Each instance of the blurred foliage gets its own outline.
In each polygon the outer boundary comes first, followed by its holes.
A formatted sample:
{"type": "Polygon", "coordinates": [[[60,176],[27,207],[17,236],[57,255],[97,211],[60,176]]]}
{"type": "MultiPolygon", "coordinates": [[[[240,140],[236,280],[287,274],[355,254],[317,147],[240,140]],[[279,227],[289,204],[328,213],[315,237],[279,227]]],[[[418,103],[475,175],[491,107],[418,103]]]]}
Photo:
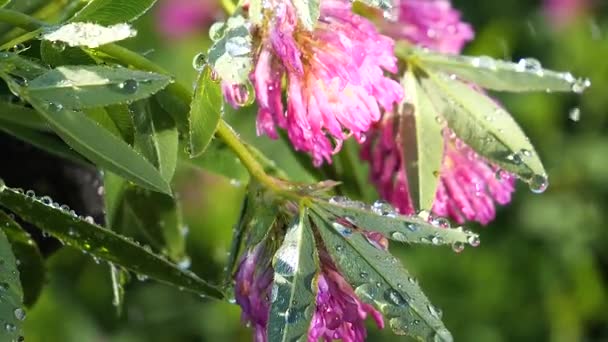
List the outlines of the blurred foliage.
{"type": "MultiPolygon", "coordinates": [[[[464,52],[512,59],[533,56],[550,69],[571,71],[591,78],[593,85],[583,96],[539,94],[500,97],[529,135],[543,159],[552,184],[544,195],[533,195],[525,184],[520,185],[512,205],[501,209],[497,219],[489,227],[476,229],[482,234],[482,246],[455,255],[450,249],[440,250],[415,247],[393,247],[412,273],[416,274],[431,300],[443,309],[445,322],[457,341],[608,341],[608,231],[603,224],[608,221],[608,125],[606,112],[608,108],[608,7],[600,1],[594,11],[560,27],[551,26],[536,1],[520,0],[483,2],[459,0],[454,4],[475,27],[478,37],[464,52]],[[567,113],[574,108],[581,109],[580,122],[572,121],[567,113]]],[[[62,249],[47,259],[49,269],[48,282],[37,304],[28,312],[25,324],[26,342],[130,341],[251,341],[250,331],[239,321],[239,308],[228,303],[209,301],[148,281],[133,281],[127,287],[124,312],[118,317],[112,305],[112,289],[107,265],[96,265],[90,257],[69,249],[62,249]]],[[[238,182],[183,168],[178,171],[177,182],[184,202],[185,220],[189,227],[187,250],[192,260],[192,270],[201,276],[219,281],[244,189],[238,182]]],[[[155,30],[155,14],[154,10],[137,23],[139,35],[124,44],[167,67],[186,85],[193,85],[196,74],[190,63],[193,56],[207,48],[209,43],[205,30],[183,39],[163,39],[155,30]]],[[[297,180],[306,180],[310,177],[301,169],[281,141],[274,142],[264,137],[255,138],[254,113],[228,114],[230,120],[249,141],[271,156],[297,180]]],[[[370,328],[370,341],[389,341],[403,338],[370,328]]]]}

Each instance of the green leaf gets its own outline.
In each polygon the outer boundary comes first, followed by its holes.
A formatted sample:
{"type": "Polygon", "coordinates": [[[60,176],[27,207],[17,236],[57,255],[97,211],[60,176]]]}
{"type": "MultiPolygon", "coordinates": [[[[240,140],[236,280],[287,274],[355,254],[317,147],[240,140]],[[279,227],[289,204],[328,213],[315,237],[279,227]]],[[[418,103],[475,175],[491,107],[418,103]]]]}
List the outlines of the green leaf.
{"type": "Polygon", "coordinates": [[[210,67],[206,66],[199,75],[197,84],[191,106],[189,118],[190,157],[197,157],[202,155],[213,138],[218,126],[223,110],[223,97],[220,84],[212,76],[213,72],[210,67]]]}
{"type": "Polygon", "coordinates": [[[66,244],[82,250],[97,258],[119,265],[139,274],[153,278],[159,281],[185,289],[201,295],[222,299],[223,295],[218,289],[199,278],[191,272],[182,270],[163,258],[149,251],[132,241],[108,229],[103,228],[45,203],[39,199],[29,197],[10,188],[5,188],[0,194],[0,204],[20,216],[23,220],[32,224],[58,238],[66,244]]]}
{"type": "Polygon", "coordinates": [[[60,43],[52,43],[49,41],[40,41],[40,51],[41,59],[47,64],[53,67],[68,65],[91,65],[96,64],[93,58],[79,47],[74,47],[66,46],[66,44],[60,43]]]}
{"type": "Polygon", "coordinates": [[[451,245],[455,251],[460,252],[467,243],[476,247],[479,243],[479,236],[460,227],[446,229],[449,225],[448,221],[442,218],[434,219],[430,224],[423,215],[414,215],[408,216],[398,215],[390,205],[382,201],[377,201],[370,207],[360,202],[355,202],[343,197],[333,197],[328,202],[317,200],[312,208],[316,213],[333,222],[334,227],[341,230],[345,237],[361,230],[380,233],[387,238],[392,240],[414,244],[445,245],[451,245]]]}
{"type": "Polygon", "coordinates": [[[92,119],[94,121],[106,130],[113,134],[116,138],[122,139],[121,133],[111,117],[109,115],[105,108],[101,107],[97,107],[95,108],[85,109],[83,114],[86,114],[88,118],[92,119]]]}
{"type": "MultiPolygon", "coordinates": [[[[171,115],[178,125],[179,131],[185,133],[189,131],[189,127],[188,119],[190,108],[190,103],[187,103],[174,94],[177,92],[183,92],[184,88],[178,86],[177,84],[173,83],[157,93],[154,97],[163,110],[171,115]]],[[[190,97],[189,93],[184,96],[185,97],[190,97]]]]}
{"type": "Polygon", "coordinates": [[[314,312],[317,286],[315,280],[318,269],[318,258],[313,235],[306,213],[302,213],[292,223],[287,232],[283,243],[275,255],[273,260],[274,276],[272,288],[270,314],[268,324],[268,341],[306,341],[311,319],[314,312]]]}
{"type": "Polygon", "coordinates": [[[398,132],[401,143],[402,161],[405,165],[409,191],[415,208],[419,210],[431,210],[439,182],[439,176],[442,165],[444,149],[444,142],[441,123],[436,119],[441,116],[411,70],[407,71],[402,82],[407,94],[405,103],[401,106],[397,120],[399,127],[398,132]]]}
{"type": "Polygon", "coordinates": [[[299,19],[303,26],[309,31],[313,31],[319,18],[320,14],[320,0],[293,0],[292,2],[296,10],[299,19]]]}
{"type": "Polygon", "coordinates": [[[0,210],[0,226],[10,242],[14,254],[19,263],[17,267],[19,271],[20,279],[23,286],[23,303],[28,307],[32,307],[38,298],[44,285],[46,272],[44,261],[38,247],[27,232],[7,214],[0,210]]]}
{"type": "Polygon", "coordinates": [[[526,135],[508,112],[485,94],[475,90],[467,84],[446,75],[429,72],[426,76],[419,79],[423,87],[432,100],[438,110],[443,116],[455,134],[478,153],[496,163],[505,170],[515,174],[526,181],[541,177],[545,177],[546,173],[538,156],[526,135]]]}
{"type": "Polygon", "coordinates": [[[167,86],[171,80],[168,76],[153,73],[122,68],[103,66],[62,66],[51,70],[29,82],[26,90],[29,97],[35,97],[39,100],[60,105],[66,108],[76,109],[97,107],[134,101],[148,97],[167,86]]]}
{"type": "Polygon", "coordinates": [[[123,140],[129,144],[133,144],[134,140],[134,121],[133,116],[130,110],[128,105],[122,104],[117,105],[113,105],[105,107],[108,115],[111,119],[117,128],[123,140]]]}
{"type": "Polygon", "coordinates": [[[103,191],[105,215],[105,219],[106,227],[114,230],[114,227],[118,227],[116,220],[117,215],[122,203],[122,199],[128,183],[122,178],[111,172],[106,171],[103,175],[103,191]]]}
{"type": "Polygon", "coordinates": [[[384,315],[395,334],[411,336],[423,341],[453,341],[452,336],[442,323],[440,311],[431,304],[418,285],[417,281],[404,269],[400,262],[388,252],[372,245],[360,234],[354,234],[346,239],[334,229],[329,222],[314,214],[313,220],[330,255],[342,274],[353,287],[358,297],[368,303],[375,305],[384,315]]]}
{"type": "Polygon", "coordinates": [[[128,271],[125,269],[110,263],[110,273],[112,285],[112,289],[113,297],[112,304],[116,307],[117,313],[119,316],[122,314],[122,310],[124,301],[125,291],[125,286],[130,279],[128,271]]]}
{"type": "Polygon", "coordinates": [[[249,80],[249,75],[253,67],[252,50],[252,40],[248,21],[239,15],[229,18],[223,28],[223,36],[212,45],[208,52],[208,61],[221,80],[231,84],[248,84],[249,80]]]}
{"type": "Polygon", "coordinates": [[[541,63],[534,59],[522,59],[517,63],[497,60],[487,56],[480,56],[476,57],[442,54],[430,50],[412,49],[410,58],[417,60],[423,68],[455,75],[462,79],[473,83],[483,88],[500,91],[519,92],[541,91],[546,92],[583,92],[590,84],[589,79],[578,79],[568,72],[558,72],[542,68],[541,63]]]}
{"type": "Polygon", "coordinates": [[[24,106],[1,101],[0,104],[0,120],[16,125],[40,131],[45,131],[49,130],[48,124],[46,122],[35,110],[24,106]]]}
{"type": "Polygon", "coordinates": [[[18,139],[28,143],[38,148],[56,156],[70,160],[81,164],[90,165],[89,162],[53,134],[42,132],[14,124],[0,119],[0,130],[18,139]]]}
{"type": "Polygon", "coordinates": [[[2,51],[0,54],[0,70],[17,77],[21,79],[23,84],[30,80],[40,76],[47,72],[48,70],[40,65],[38,61],[15,53],[11,53],[2,51]]]}
{"type": "MultiPolygon", "coordinates": [[[[25,317],[25,312],[23,308],[23,292],[20,280],[20,275],[16,265],[17,261],[13,253],[11,246],[7,237],[2,229],[0,229],[0,295],[1,299],[0,304],[0,320],[2,324],[0,331],[0,339],[4,341],[18,341],[22,328],[22,322],[25,317]]],[[[0,190],[4,185],[0,179],[0,190]]]]}
{"type": "Polygon", "coordinates": [[[119,0],[92,0],[81,10],[74,15],[75,16],[68,21],[73,22],[92,22],[103,25],[109,25],[132,21],[138,18],[151,8],[157,0],[131,0],[127,1],[119,0]]]}
{"type": "Polygon", "coordinates": [[[171,195],[171,189],[169,185],[159,172],[151,164],[124,142],[81,113],[59,107],[55,104],[46,104],[39,100],[31,98],[30,102],[38,112],[42,114],[56,132],[66,143],[100,167],[105,168],[127,179],[145,187],[171,195]]]}
{"type": "Polygon", "coordinates": [[[153,246],[168,256],[173,261],[181,264],[180,266],[188,266],[189,262],[185,249],[186,248],[184,230],[184,225],[180,206],[176,200],[168,196],[132,186],[128,186],[124,193],[122,206],[123,214],[123,226],[127,226],[127,222],[131,228],[135,228],[147,238],[153,246]]]}
{"type": "Polygon", "coordinates": [[[11,0],[0,0],[0,8],[2,8],[6,6],[11,0]]]}
{"type": "Polygon", "coordinates": [[[131,106],[135,128],[134,141],[135,148],[142,153],[145,158],[157,168],[166,182],[170,183],[176,169],[178,153],[178,133],[176,125],[173,119],[158,107],[156,103],[152,101],[138,101],[131,106]]]}

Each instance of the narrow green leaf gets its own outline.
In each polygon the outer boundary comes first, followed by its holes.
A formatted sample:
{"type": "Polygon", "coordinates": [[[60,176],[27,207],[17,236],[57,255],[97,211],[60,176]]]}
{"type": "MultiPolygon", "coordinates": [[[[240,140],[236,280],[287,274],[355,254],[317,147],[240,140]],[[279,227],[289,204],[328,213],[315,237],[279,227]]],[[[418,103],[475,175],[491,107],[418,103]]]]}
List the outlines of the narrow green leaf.
{"type": "Polygon", "coordinates": [[[151,164],[124,142],[120,140],[81,113],[66,109],[52,103],[48,104],[36,99],[30,98],[30,102],[33,106],[49,123],[61,138],[73,148],[99,166],[114,172],[123,177],[145,187],[171,195],[171,189],[169,185],[163,178],[159,171],[151,164]]]}
{"type": "Polygon", "coordinates": [[[360,234],[354,234],[346,239],[332,227],[331,223],[314,214],[313,220],[330,255],[342,274],[353,287],[358,297],[368,303],[375,305],[384,315],[393,331],[400,335],[408,335],[423,341],[453,341],[452,336],[442,323],[440,311],[431,304],[418,285],[417,281],[408,273],[398,260],[388,252],[372,245],[360,234]]]}
{"type": "Polygon", "coordinates": [[[294,0],[292,2],[296,10],[296,12],[301,23],[308,31],[313,31],[319,18],[320,14],[320,0],[294,0]]]}
{"type": "Polygon", "coordinates": [[[513,173],[525,180],[541,177],[545,177],[545,171],[539,157],[525,134],[509,113],[498,104],[486,95],[473,89],[469,85],[445,75],[429,72],[426,77],[421,77],[420,82],[433,101],[436,107],[446,120],[449,126],[459,138],[481,155],[495,162],[505,170],[513,173]]]}
{"type": "Polygon", "coordinates": [[[132,227],[137,227],[139,232],[152,241],[149,241],[173,261],[177,263],[182,267],[189,266],[189,259],[186,254],[185,247],[186,249],[184,230],[184,225],[180,205],[175,199],[163,194],[153,192],[136,187],[130,186],[125,191],[123,197],[124,223],[129,222],[132,227]]]}
{"type": "Polygon", "coordinates": [[[213,138],[213,137],[220,121],[223,109],[223,99],[221,87],[218,81],[213,79],[213,70],[207,65],[199,75],[197,84],[191,106],[189,120],[190,156],[193,158],[202,155],[213,138]]]}
{"type": "Polygon", "coordinates": [[[0,226],[10,242],[14,254],[19,263],[17,267],[19,271],[20,280],[23,287],[23,301],[26,307],[32,307],[38,298],[44,285],[46,272],[44,261],[38,247],[27,232],[7,214],[0,210],[0,226]]]}
{"type": "Polygon", "coordinates": [[[85,7],[74,15],[75,16],[68,21],[73,22],[92,22],[103,25],[110,25],[119,23],[128,22],[135,20],[148,11],[154,4],[157,0],[131,0],[127,1],[119,0],[91,0],[85,7]]]}
{"type": "Polygon", "coordinates": [[[191,272],[182,270],[163,258],[149,251],[132,241],[112,231],[90,223],[52,206],[44,203],[39,199],[29,197],[10,188],[5,188],[0,193],[0,204],[15,213],[24,220],[53,235],[68,245],[85,251],[93,256],[126,268],[139,274],[151,277],[159,281],[191,291],[198,294],[220,299],[224,297],[218,289],[199,278],[191,272]]]}
{"type": "Polygon", "coordinates": [[[466,56],[442,54],[428,50],[412,49],[412,54],[410,58],[417,59],[423,68],[455,75],[462,79],[473,83],[483,88],[500,91],[519,92],[541,91],[546,92],[583,92],[590,84],[587,79],[578,79],[568,72],[558,72],[546,69],[541,66],[540,62],[534,59],[522,59],[517,63],[497,60],[487,56],[466,56]]]}
{"type": "Polygon", "coordinates": [[[11,123],[22,127],[40,131],[45,131],[49,130],[48,124],[46,122],[35,110],[24,106],[1,101],[0,104],[0,120],[11,123]]]}
{"type": "Polygon", "coordinates": [[[133,144],[134,140],[134,121],[133,116],[130,110],[128,105],[122,104],[117,105],[113,105],[105,107],[108,115],[112,120],[118,129],[123,140],[129,144],[133,144]]]}
{"type": "MultiPolygon", "coordinates": [[[[3,229],[0,229],[0,320],[2,324],[0,331],[0,339],[4,341],[18,341],[21,334],[22,326],[22,322],[25,317],[25,312],[23,308],[23,292],[20,280],[20,275],[16,265],[17,261],[13,253],[11,246],[3,229]]],[[[0,183],[1,188],[3,183],[0,183]]]]}
{"type": "Polygon", "coordinates": [[[141,152],[144,157],[158,169],[165,181],[169,183],[173,177],[176,168],[178,153],[178,133],[176,125],[173,119],[158,107],[155,102],[146,100],[134,103],[131,107],[133,114],[134,126],[135,130],[134,135],[134,144],[136,149],[141,152]]]}
{"type": "Polygon", "coordinates": [[[0,119],[0,130],[18,139],[56,156],[70,160],[81,164],[90,165],[89,162],[73,150],[56,136],[52,134],[38,131],[17,125],[0,119]]]}
{"type": "Polygon", "coordinates": [[[169,84],[171,80],[168,76],[153,73],[122,68],[103,66],[61,66],[46,73],[30,81],[26,89],[28,96],[33,97],[43,101],[60,105],[66,108],[78,109],[96,107],[130,102],[148,97],[162,89],[169,84]]]}
{"type": "Polygon", "coordinates": [[[116,138],[122,139],[121,133],[111,117],[109,115],[105,108],[101,107],[92,108],[83,110],[84,114],[89,118],[94,121],[100,126],[109,132],[113,134],[116,138]]]}
{"type": "Polygon", "coordinates": [[[130,279],[128,271],[125,269],[110,263],[110,273],[112,285],[112,289],[113,297],[112,304],[116,307],[117,313],[119,316],[122,314],[122,310],[124,301],[125,291],[125,286],[130,279]]]}
{"type": "Polygon", "coordinates": [[[173,93],[184,90],[176,84],[173,83],[157,93],[154,97],[163,110],[171,115],[177,124],[180,132],[183,133],[189,132],[189,127],[188,118],[190,109],[189,104],[185,102],[173,93]]]}
{"type": "Polygon", "coordinates": [[[334,197],[328,202],[317,200],[313,209],[316,213],[333,222],[334,227],[342,229],[343,235],[348,236],[359,230],[381,233],[385,237],[396,241],[414,244],[445,245],[452,246],[454,250],[461,251],[467,243],[476,247],[479,243],[479,236],[472,232],[466,231],[461,227],[446,229],[449,224],[447,220],[441,218],[430,223],[422,216],[415,215],[407,216],[397,214],[391,206],[385,202],[381,201],[376,202],[370,207],[362,203],[352,201],[342,197],[334,197]]]}
{"type": "Polygon", "coordinates": [[[0,8],[2,8],[6,6],[11,0],[0,0],[0,8]]]}
{"type": "Polygon", "coordinates": [[[123,196],[127,186],[127,181],[111,172],[105,171],[103,175],[103,191],[105,214],[105,219],[106,227],[113,230],[117,226],[116,217],[122,203],[123,196]]]}
{"type": "Polygon", "coordinates": [[[398,132],[403,153],[403,163],[405,163],[409,191],[415,208],[419,210],[430,210],[432,206],[439,183],[439,176],[443,160],[444,142],[441,123],[436,118],[441,118],[439,113],[424,90],[420,85],[412,71],[408,70],[402,82],[407,94],[406,102],[401,107],[398,118],[399,128],[398,132]]]}
{"type": "Polygon", "coordinates": [[[224,284],[227,285],[232,283],[233,275],[237,267],[238,260],[242,250],[243,244],[243,238],[251,215],[250,214],[251,210],[248,208],[252,205],[249,192],[243,201],[241,208],[238,222],[233,229],[230,250],[229,249],[224,275],[224,284]]]}
{"type": "Polygon", "coordinates": [[[25,83],[30,80],[40,76],[47,72],[48,70],[40,65],[39,61],[14,53],[1,51],[0,54],[0,70],[17,77],[21,79],[21,84],[25,83]]]}
{"type": "Polygon", "coordinates": [[[273,267],[275,272],[272,286],[271,305],[268,327],[268,335],[269,341],[306,341],[311,319],[315,309],[316,289],[316,276],[318,269],[318,258],[313,235],[306,212],[294,220],[288,230],[283,243],[275,255],[273,261],[273,267]]]}
{"type": "Polygon", "coordinates": [[[249,81],[249,75],[253,67],[252,50],[252,40],[248,21],[239,14],[228,19],[223,30],[223,36],[212,45],[208,52],[208,61],[221,80],[233,84],[247,84],[249,81]]]}

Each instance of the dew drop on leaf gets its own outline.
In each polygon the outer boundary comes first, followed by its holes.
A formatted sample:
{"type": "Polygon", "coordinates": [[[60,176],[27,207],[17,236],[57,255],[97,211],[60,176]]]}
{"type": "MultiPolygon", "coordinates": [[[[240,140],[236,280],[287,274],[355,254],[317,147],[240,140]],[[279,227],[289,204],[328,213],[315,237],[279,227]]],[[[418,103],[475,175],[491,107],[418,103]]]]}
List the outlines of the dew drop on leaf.
{"type": "Polygon", "coordinates": [[[546,175],[534,175],[529,181],[529,186],[530,190],[534,193],[540,194],[545,192],[549,185],[548,179],[546,175]]]}
{"type": "Polygon", "coordinates": [[[580,119],[581,115],[581,111],[578,107],[576,108],[572,108],[569,112],[569,119],[574,122],[578,122],[580,119]]]}
{"type": "Polygon", "coordinates": [[[446,329],[445,328],[441,328],[436,331],[434,336],[433,337],[433,341],[436,342],[451,342],[453,341],[453,337],[450,332],[446,329]]]}
{"type": "Polygon", "coordinates": [[[57,113],[63,110],[63,106],[61,103],[49,102],[47,106],[48,110],[53,113],[57,113]]]}
{"type": "Polygon", "coordinates": [[[66,43],[62,41],[58,40],[51,42],[51,44],[52,48],[59,52],[63,52],[66,48],[66,43]]]}
{"type": "Polygon", "coordinates": [[[21,308],[18,308],[14,310],[14,315],[17,320],[22,321],[25,319],[26,315],[26,314],[25,310],[21,308]]]}
{"type": "Polygon", "coordinates": [[[122,82],[118,85],[118,88],[123,92],[127,94],[133,94],[137,91],[139,87],[139,83],[135,80],[133,79],[129,79],[122,82]]]}
{"type": "Polygon", "coordinates": [[[384,296],[386,300],[398,306],[403,306],[407,305],[407,301],[400,293],[393,289],[390,289],[385,292],[384,296]]]}
{"type": "Polygon", "coordinates": [[[427,307],[428,310],[431,315],[432,316],[436,319],[441,319],[442,315],[442,311],[431,304],[428,304],[427,307]]]}
{"type": "Polygon", "coordinates": [[[6,187],[5,183],[0,177],[0,193],[4,191],[6,187]]]}
{"type": "Polygon", "coordinates": [[[200,72],[204,70],[204,69],[207,64],[207,56],[203,53],[199,53],[194,56],[194,57],[192,61],[192,65],[194,69],[200,72]]]}
{"type": "Polygon", "coordinates": [[[457,253],[461,253],[464,249],[465,248],[465,244],[462,242],[457,241],[452,244],[452,250],[457,253]]]}
{"type": "Polygon", "coordinates": [[[476,235],[470,235],[467,240],[470,246],[475,247],[479,246],[480,244],[480,240],[478,236],[476,235]]]}

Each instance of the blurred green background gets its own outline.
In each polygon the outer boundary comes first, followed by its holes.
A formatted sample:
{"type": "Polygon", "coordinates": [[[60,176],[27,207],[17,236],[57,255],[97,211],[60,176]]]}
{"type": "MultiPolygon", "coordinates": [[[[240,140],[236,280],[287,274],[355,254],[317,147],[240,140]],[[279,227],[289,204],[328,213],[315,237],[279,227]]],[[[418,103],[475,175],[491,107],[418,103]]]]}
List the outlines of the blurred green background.
{"type": "MultiPolygon", "coordinates": [[[[608,219],[608,12],[607,1],[598,0],[593,9],[560,26],[551,25],[541,10],[541,2],[526,0],[494,1],[458,1],[454,4],[475,27],[477,38],[467,49],[466,53],[513,59],[534,56],[547,67],[590,77],[594,85],[583,96],[550,94],[497,95],[514,114],[543,157],[552,184],[544,195],[533,194],[521,183],[512,205],[500,209],[497,220],[487,227],[471,226],[482,234],[482,246],[457,254],[448,249],[391,246],[421,284],[432,301],[443,309],[445,323],[459,341],[608,341],[608,231],[604,224],[608,219]],[[580,108],[580,122],[570,120],[569,111],[580,108]]],[[[50,257],[48,283],[38,303],[27,315],[25,335],[27,342],[137,341],[251,341],[250,331],[241,323],[239,308],[227,303],[204,301],[192,295],[149,281],[133,281],[128,285],[124,313],[118,317],[112,303],[110,279],[107,264],[98,264],[78,251],[65,248],[50,257]]],[[[188,250],[192,260],[192,270],[210,279],[219,279],[244,190],[241,185],[220,177],[183,168],[177,176],[189,228],[188,250]]],[[[190,86],[196,76],[190,62],[195,54],[206,49],[208,42],[205,27],[182,39],[166,39],[155,30],[157,11],[153,10],[137,23],[139,35],[125,44],[172,70],[180,82],[190,86]]],[[[283,144],[255,137],[253,113],[228,114],[243,136],[280,161],[280,165],[302,180],[307,178],[297,166],[283,144]]],[[[374,328],[370,328],[370,341],[408,340],[374,328]]]]}

